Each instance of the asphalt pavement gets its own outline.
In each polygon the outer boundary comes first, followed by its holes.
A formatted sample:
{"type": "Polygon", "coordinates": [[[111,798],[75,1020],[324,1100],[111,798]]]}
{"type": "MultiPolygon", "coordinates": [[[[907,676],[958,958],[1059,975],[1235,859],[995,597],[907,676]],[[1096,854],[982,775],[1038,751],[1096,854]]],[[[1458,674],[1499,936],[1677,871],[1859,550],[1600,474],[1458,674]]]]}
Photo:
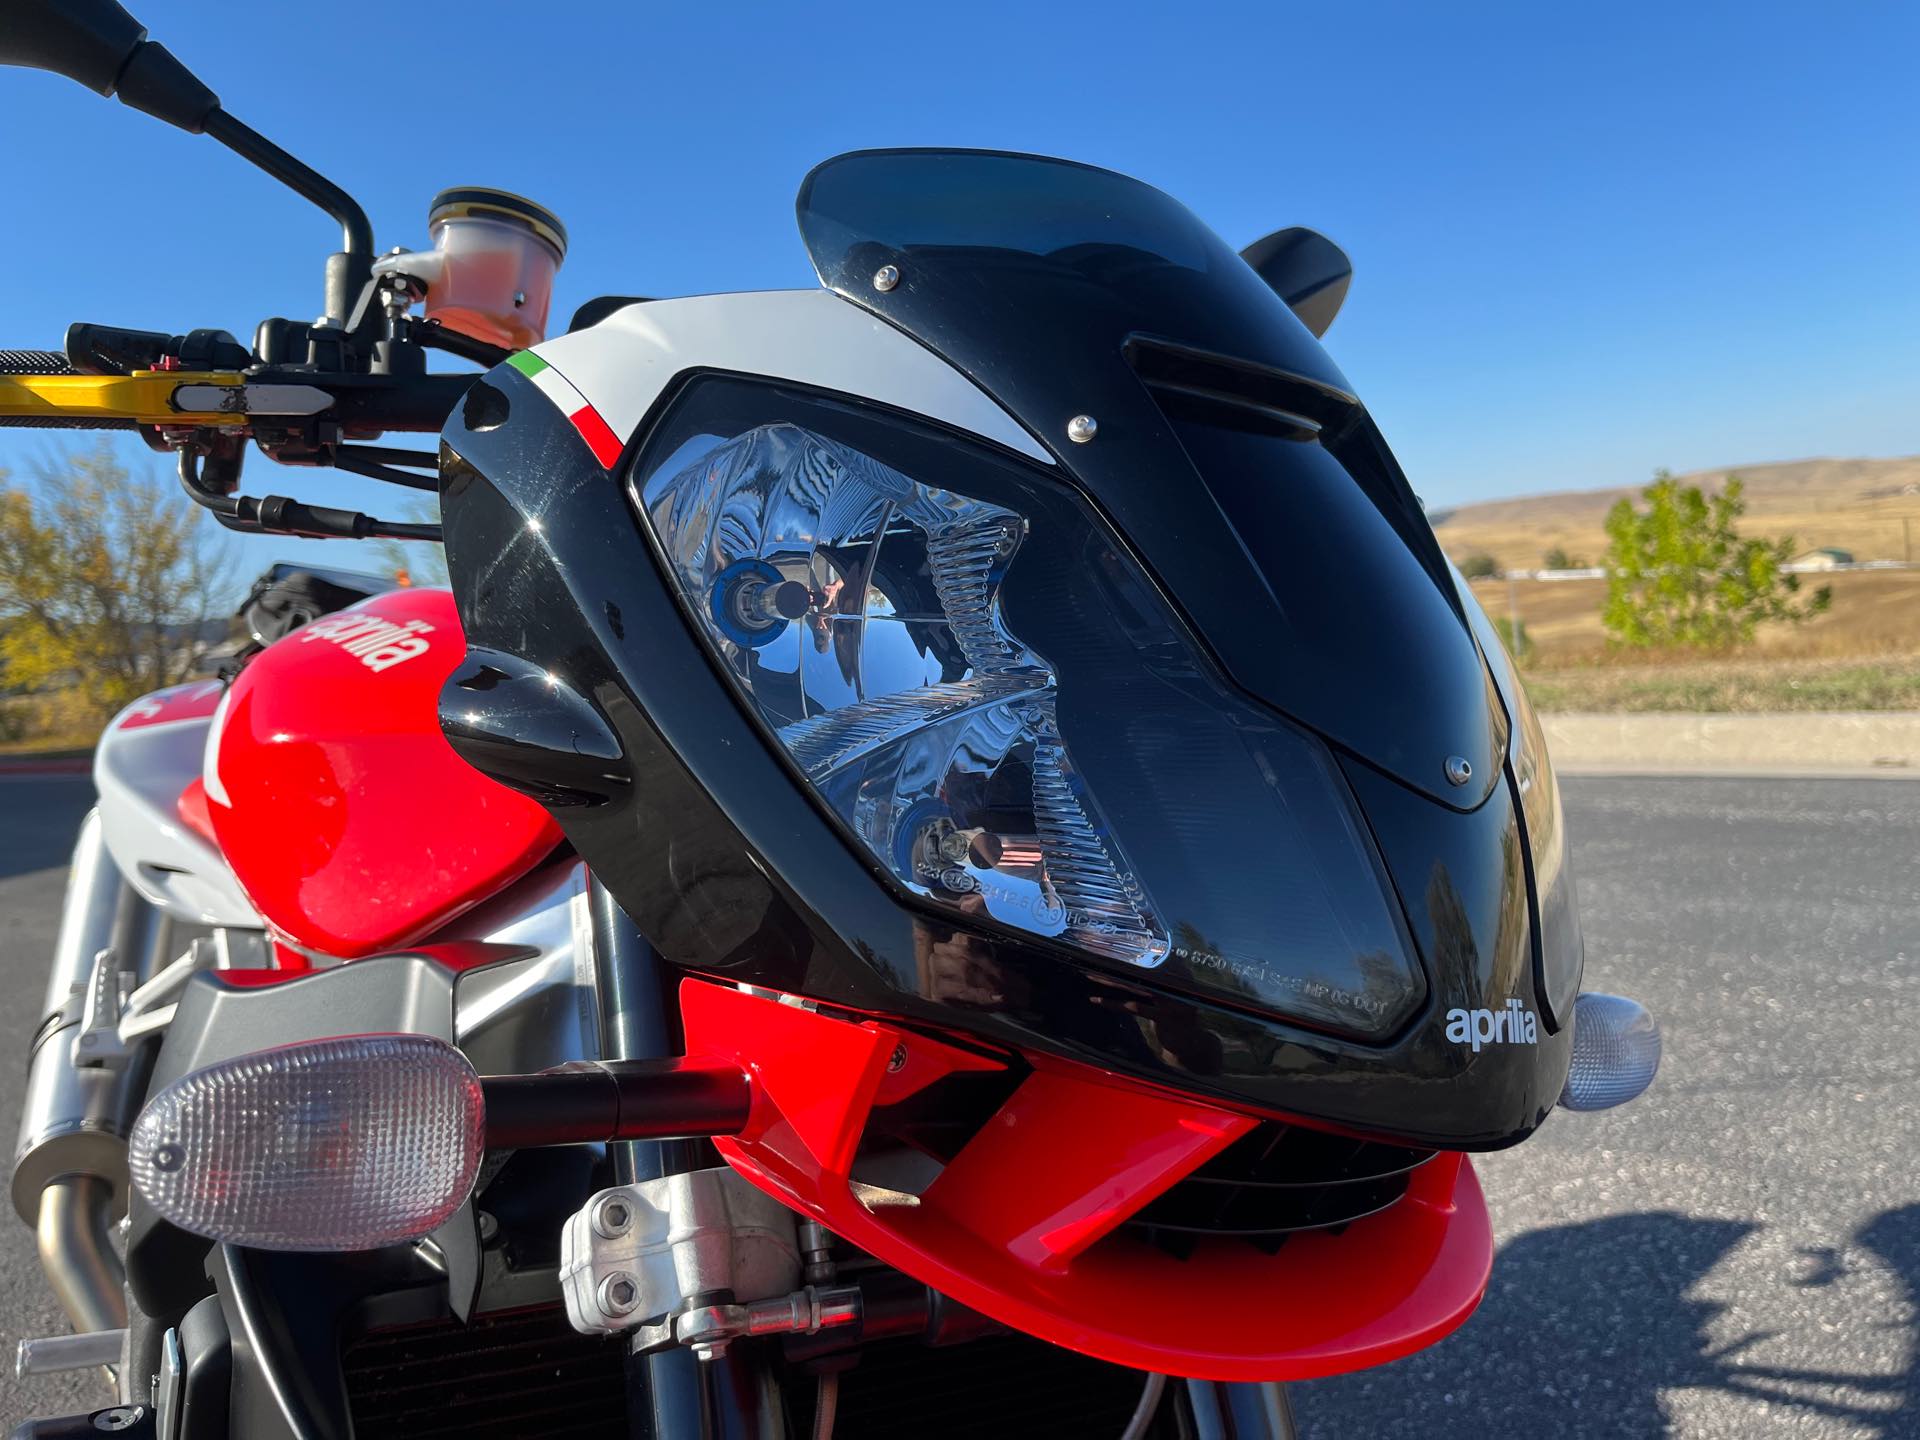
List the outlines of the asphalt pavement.
{"type": "MultiPolygon", "coordinates": [[[[1666,1030],[1666,1063],[1653,1091],[1630,1107],[1600,1115],[1559,1114],[1526,1145],[1479,1162],[1501,1244],[1483,1308],[1459,1333],[1428,1351],[1372,1372],[1295,1387],[1302,1429],[1317,1440],[1450,1436],[1920,1437],[1920,1050],[1920,785],[1894,780],[1594,779],[1565,782],[1589,953],[1587,987],[1632,993],[1656,1009],[1666,1030]]],[[[0,1013],[0,1040],[23,1057],[44,981],[67,852],[91,793],[85,777],[0,777],[0,984],[18,1000],[0,1013]]],[[[0,1216],[0,1356],[19,1335],[63,1328],[38,1272],[27,1227],[0,1216]]],[[[0,1368],[0,1421],[89,1407],[104,1396],[85,1376],[16,1382],[0,1368]]],[[[24,1066],[0,1062],[0,1122],[11,1133],[24,1066]]]]}

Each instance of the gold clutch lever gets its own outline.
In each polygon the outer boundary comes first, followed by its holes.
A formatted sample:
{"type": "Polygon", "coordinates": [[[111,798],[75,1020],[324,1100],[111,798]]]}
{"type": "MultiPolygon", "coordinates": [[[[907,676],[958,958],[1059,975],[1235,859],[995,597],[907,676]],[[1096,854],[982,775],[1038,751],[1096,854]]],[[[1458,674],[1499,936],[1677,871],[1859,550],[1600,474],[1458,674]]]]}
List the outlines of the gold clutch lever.
{"type": "Polygon", "coordinates": [[[10,419],[62,419],[70,421],[132,421],[140,424],[227,427],[245,426],[254,418],[291,418],[318,414],[334,404],[332,394],[314,385],[251,383],[239,372],[174,371],[136,371],[129,375],[0,375],[0,426],[10,419]]]}

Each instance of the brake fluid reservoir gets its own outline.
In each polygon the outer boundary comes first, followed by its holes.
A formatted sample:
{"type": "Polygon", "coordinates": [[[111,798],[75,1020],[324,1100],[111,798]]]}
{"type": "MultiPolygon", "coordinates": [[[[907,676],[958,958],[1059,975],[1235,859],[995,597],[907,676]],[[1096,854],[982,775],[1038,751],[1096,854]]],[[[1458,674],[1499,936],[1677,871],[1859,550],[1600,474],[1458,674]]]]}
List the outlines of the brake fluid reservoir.
{"type": "Polygon", "coordinates": [[[545,337],[554,277],[564,258],[567,242],[565,226],[545,208],[510,192],[476,187],[444,189],[432,201],[428,222],[434,250],[405,257],[404,269],[427,284],[424,314],[453,330],[514,350],[531,346],[545,337]]]}

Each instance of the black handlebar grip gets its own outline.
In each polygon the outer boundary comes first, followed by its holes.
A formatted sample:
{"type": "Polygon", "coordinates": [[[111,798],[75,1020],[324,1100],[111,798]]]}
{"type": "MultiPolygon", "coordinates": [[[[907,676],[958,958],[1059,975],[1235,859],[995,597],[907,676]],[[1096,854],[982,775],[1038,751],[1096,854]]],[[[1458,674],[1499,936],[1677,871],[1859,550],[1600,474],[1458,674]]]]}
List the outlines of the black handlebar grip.
{"type": "MultiPolygon", "coordinates": [[[[64,352],[31,350],[0,349],[0,375],[51,375],[68,376],[82,373],[73,366],[64,352]]],[[[135,428],[135,421],[122,419],[50,417],[46,416],[0,416],[0,427],[102,430],[135,428]]]]}
{"type": "Polygon", "coordinates": [[[0,349],[0,375],[74,375],[80,373],[70,363],[65,352],[53,351],[0,349]]]}

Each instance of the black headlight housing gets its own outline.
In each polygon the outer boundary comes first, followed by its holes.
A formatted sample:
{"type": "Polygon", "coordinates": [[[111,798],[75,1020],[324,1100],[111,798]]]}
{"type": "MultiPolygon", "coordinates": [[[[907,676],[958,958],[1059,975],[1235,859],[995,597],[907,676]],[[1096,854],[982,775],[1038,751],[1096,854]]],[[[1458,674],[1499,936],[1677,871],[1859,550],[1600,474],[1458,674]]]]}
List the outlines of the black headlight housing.
{"type": "Polygon", "coordinates": [[[1050,1052],[1253,1111],[1311,1118],[1417,1144],[1486,1149],[1519,1141],[1549,1113],[1566,1070],[1565,1035],[1543,1029],[1536,1045],[1461,1046],[1445,1038],[1449,1012],[1533,1002],[1532,928],[1519,812],[1505,776],[1473,810],[1441,805],[1240,695],[1216,676],[1169,603],[1096,511],[1066,484],[979,443],[848,399],[765,382],[690,375],[667,395],[610,476],[561,414],[520,374],[504,367],[486,378],[443,438],[443,523],[470,656],[443,692],[442,723],[457,750],[485,771],[544,800],[595,871],[672,964],[1028,1053],[1050,1052]],[[712,639],[713,597],[683,583],[644,518],[649,477],[683,473],[690,441],[713,453],[768,425],[802,428],[905,477],[1011,511],[1027,523],[998,583],[1002,628],[1053,672],[1054,709],[1075,770],[1172,943],[1165,960],[1147,965],[995,917],[957,895],[924,894],[850,824],[777,733],[792,718],[765,712],[740,685],[738,655],[712,639]],[[1234,898],[1228,929],[1245,936],[1290,898],[1265,892],[1292,881],[1337,889],[1389,945],[1325,947],[1311,957],[1360,995],[1388,996],[1371,1030],[1364,1005],[1312,1010],[1280,971],[1279,944],[1255,984],[1179,949],[1183,919],[1219,954],[1196,896],[1234,898]],[[1312,877],[1283,875],[1271,861],[1306,849],[1312,877]],[[1186,770],[1198,733],[1216,770],[1186,770]]]}
{"type": "Polygon", "coordinates": [[[764,733],[837,824],[900,893],[952,920],[1235,1007],[1379,1044],[1419,1012],[1428,990],[1384,869],[1331,754],[1315,738],[1225,684],[1129,552],[1067,486],[1033,466],[839,401],[711,376],[689,383],[657,422],[627,473],[629,495],[689,620],[764,733]]]}

